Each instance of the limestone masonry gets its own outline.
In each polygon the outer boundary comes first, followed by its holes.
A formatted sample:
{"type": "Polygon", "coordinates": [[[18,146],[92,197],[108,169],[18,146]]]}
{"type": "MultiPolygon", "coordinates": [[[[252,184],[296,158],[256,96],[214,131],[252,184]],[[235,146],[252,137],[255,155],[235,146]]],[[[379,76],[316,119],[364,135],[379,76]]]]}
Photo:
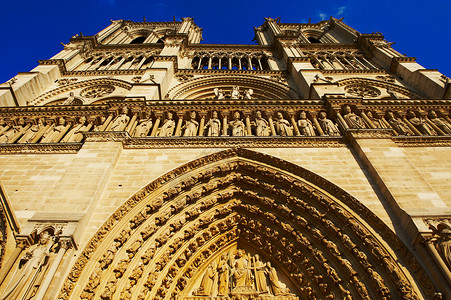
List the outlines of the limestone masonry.
{"type": "Polygon", "coordinates": [[[256,45],[201,44],[203,30],[188,17],[179,22],[137,22],[118,20],[94,36],[73,36],[63,50],[29,72],[23,72],[0,86],[0,299],[112,299],[249,300],[354,299],[451,299],[451,85],[448,78],[437,71],[425,69],[412,58],[398,53],[381,33],[362,34],[335,18],[317,23],[284,23],[279,19],[265,18],[262,25],[254,28],[256,45]]]}

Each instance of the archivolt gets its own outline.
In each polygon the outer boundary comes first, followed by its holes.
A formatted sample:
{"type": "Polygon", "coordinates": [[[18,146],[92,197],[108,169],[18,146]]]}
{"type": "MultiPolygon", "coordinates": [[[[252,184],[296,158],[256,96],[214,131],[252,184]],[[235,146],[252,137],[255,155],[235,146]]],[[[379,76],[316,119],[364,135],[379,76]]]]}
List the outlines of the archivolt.
{"type": "Polygon", "coordinates": [[[211,260],[234,243],[245,243],[269,259],[288,277],[297,295],[303,299],[419,299],[418,295],[429,298],[434,291],[429,279],[415,260],[391,230],[378,218],[353,197],[318,175],[292,164],[270,156],[242,149],[219,152],[186,164],[166,174],[147,186],[121,206],[96,234],[78,259],[61,292],[60,299],[183,299],[211,260]]]}
{"type": "Polygon", "coordinates": [[[73,90],[86,87],[100,85],[110,85],[120,87],[129,90],[132,88],[132,84],[122,80],[110,78],[97,78],[99,79],[94,79],[82,81],[60,87],[45,93],[34,99],[28,104],[37,106],[40,105],[45,105],[47,100],[60,94],[73,90]]]}
{"type": "Polygon", "coordinates": [[[361,84],[370,86],[374,86],[382,88],[391,90],[392,91],[397,92],[410,98],[411,99],[423,99],[428,97],[423,96],[418,93],[396,84],[391,83],[372,79],[364,78],[346,78],[348,79],[343,79],[336,82],[340,86],[345,86],[357,84],[361,84]]]}
{"type": "Polygon", "coordinates": [[[210,76],[206,77],[196,78],[180,84],[171,89],[168,93],[167,97],[170,99],[188,99],[192,100],[203,99],[210,99],[214,98],[214,88],[224,89],[226,91],[231,91],[233,86],[239,86],[242,92],[246,89],[253,89],[253,98],[258,99],[299,99],[300,97],[298,93],[288,86],[271,80],[255,76],[248,76],[244,77],[238,76],[210,76]]]}

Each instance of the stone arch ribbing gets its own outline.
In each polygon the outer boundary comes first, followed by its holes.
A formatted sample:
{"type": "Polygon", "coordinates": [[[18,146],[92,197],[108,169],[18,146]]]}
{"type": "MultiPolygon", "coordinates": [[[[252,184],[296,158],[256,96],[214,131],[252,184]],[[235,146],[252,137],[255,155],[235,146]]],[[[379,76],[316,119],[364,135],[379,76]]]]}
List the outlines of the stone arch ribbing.
{"type": "Polygon", "coordinates": [[[240,240],[251,244],[277,264],[295,285],[297,295],[307,299],[322,298],[329,296],[360,299],[391,297],[395,299],[416,299],[416,293],[430,295],[433,291],[428,278],[396,236],[385,224],[354,198],[336,186],[317,175],[295,165],[270,156],[242,149],[219,152],[186,164],[164,175],[140,191],[115,212],[86,247],[70,274],[60,295],[60,299],[68,299],[71,293],[74,300],[81,296],[96,299],[142,298],[169,299],[175,295],[186,295],[190,280],[200,275],[199,268],[208,257],[216,255],[229,244],[240,240]],[[416,266],[410,274],[402,270],[399,265],[416,266]]]}

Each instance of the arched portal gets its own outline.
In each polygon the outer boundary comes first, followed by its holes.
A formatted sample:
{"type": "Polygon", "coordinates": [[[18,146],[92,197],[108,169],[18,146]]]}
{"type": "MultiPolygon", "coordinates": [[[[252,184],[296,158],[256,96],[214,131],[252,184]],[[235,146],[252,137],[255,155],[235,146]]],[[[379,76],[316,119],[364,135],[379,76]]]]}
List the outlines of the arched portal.
{"type": "Polygon", "coordinates": [[[188,163],[164,175],[141,190],[116,211],[96,234],[78,259],[61,292],[60,299],[213,299],[223,290],[224,299],[409,299],[429,298],[434,290],[428,278],[414,258],[385,224],[352,196],[321,177],[300,167],[273,157],[244,149],[222,151],[188,163]],[[220,285],[221,272],[220,266],[228,270],[228,284],[220,285]]]}

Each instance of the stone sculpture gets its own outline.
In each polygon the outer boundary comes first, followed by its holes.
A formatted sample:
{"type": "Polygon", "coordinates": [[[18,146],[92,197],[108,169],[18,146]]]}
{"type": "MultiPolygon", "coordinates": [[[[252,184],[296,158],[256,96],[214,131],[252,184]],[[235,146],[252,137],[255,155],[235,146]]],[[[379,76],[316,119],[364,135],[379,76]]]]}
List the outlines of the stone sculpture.
{"type": "Polygon", "coordinates": [[[268,136],[270,135],[270,131],[269,124],[267,120],[263,118],[260,111],[257,111],[255,114],[254,124],[255,126],[255,130],[256,136],[268,136]]]}
{"type": "Polygon", "coordinates": [[[167,112],[167,117],[163,124],[159,130],[157,134],[157,136],[164,137],[168,137],[172,136],[175,128],[175,122],[173,119],[173,115],[171,112],[167,112]]]}
{"type": "Polygon", "coordinates": [[[284,119],[282,114],[281,112],[277,112],[276,117],[276,131],[278,135],[283,136],[292,136],[293,134],[293,128],[289,122],[289,121],[284,119]]]}
{"type": "Polygon", "coordinates": [[[184,136],[186,137],[191,136],[196,136],[198,131],[199,123],[196,119],[196,112],[194,111],[193,110],[190,114],[190,119],[186,121],[186,122],[183,128],[181,129],[185,129],[183,137],[184,136]]]}
{"type": "Polygon", "coordinates": [[[365,124],[361,117],[352,112],[350,107],[349,105],[345,105],[343,109],[344,114],[343,117],[345,120],[348,126],[353,129],[359,129],[366,128],[365,124]]]}
{"type": "Polygon", "coordinates": [[[220,135],[221,125],[221,121],[219,120],[217,111],[213,111],[212,114],[212,116],[206,125],[207,131],[207,136],[218,136],[220,135]]]}
{"type": "Polygon", "coordinates": [[[244,131],[245,129],[245,125],[241,119],[240,118],[240,114],[239,112],[235,112],[234,114],[234,118],[231,122],[230,120],[230,125],[232,129],[232,136],[243,136],[245,135],[244,131]]]}
{"type": "Polygon", "coordinates": [[[112,122],[110,127],[109,131],[124,131],[130,119],[131,118],[127,115],[128,113],[128,109],[127,107],[123,107],[122,109],[122,113],[117,116],[116,117],[112,122]]]}
{"type": "Polygon", "coordinates": [[[309,136],[314,136],[316,135],[315,132],[312,122],[307,118],[305,111],[301,111],[300,115],[300,119],[298,121],[298,126],[300,131],[302,135],[309,136]]]}

